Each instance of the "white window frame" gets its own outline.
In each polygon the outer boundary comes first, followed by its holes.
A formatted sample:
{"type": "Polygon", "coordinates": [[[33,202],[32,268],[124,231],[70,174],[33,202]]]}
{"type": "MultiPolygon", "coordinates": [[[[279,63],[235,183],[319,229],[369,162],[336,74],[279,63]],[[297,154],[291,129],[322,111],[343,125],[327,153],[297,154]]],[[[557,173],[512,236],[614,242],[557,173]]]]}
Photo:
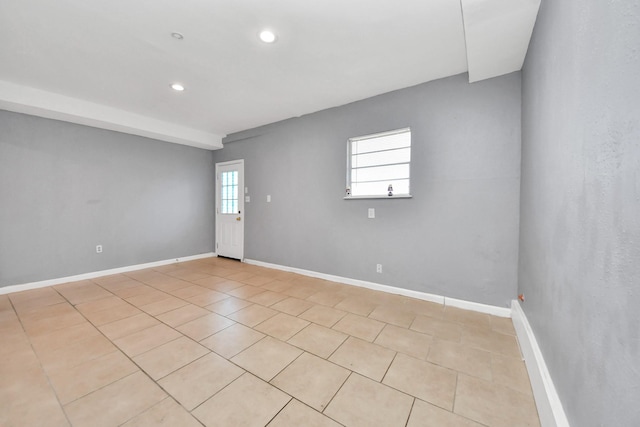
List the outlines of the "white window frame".
{"type": "MultiPolygon", "coordinates": [[[[352,195],[350,191],[352,187],[352,167],[351,163],[352,157],[352,142],[357,141],[361,141],[383,137],[408,132],[411,136],[411,129],[409,127],[389,131],[349,138],[347,141],[347,159],[346,182],[346,194],[344,198],[346,200],[359,199],[386,199],[411,198],[411,157],[407,163],[409,167],[409,188],[408,193],[396,194],[395,192],[392,196],[384,195],[352,195]]],[[[412,141],[410,140],[409,148],[411,149],[412,141]]],[[[380,163],[380,165],[385,165],[385,163],[380,163]]]]}

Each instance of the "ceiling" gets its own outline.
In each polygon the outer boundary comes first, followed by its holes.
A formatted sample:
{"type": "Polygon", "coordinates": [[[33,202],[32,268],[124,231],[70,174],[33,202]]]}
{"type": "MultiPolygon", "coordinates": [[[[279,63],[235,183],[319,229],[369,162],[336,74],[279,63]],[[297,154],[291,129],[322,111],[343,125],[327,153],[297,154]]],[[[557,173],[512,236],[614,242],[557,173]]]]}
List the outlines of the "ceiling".
{"type": "Polygon", "coordinates": [[[27,113],[209,149],[222,148],[221,138],[234,132],[356,101],[387,92],[468,71],[470,83],[521,69],[541,0],[174,0],[0,0],[0,109],[27,113]],[[274,44],[264,44],[257,36],[265,28],[272,29],[278,38],[274,44]],[[179,93],[169,87],[177,81],[187,88],[179,93]],[[173,31],[185,35],[181,41],[171,36],[173,31]]]}

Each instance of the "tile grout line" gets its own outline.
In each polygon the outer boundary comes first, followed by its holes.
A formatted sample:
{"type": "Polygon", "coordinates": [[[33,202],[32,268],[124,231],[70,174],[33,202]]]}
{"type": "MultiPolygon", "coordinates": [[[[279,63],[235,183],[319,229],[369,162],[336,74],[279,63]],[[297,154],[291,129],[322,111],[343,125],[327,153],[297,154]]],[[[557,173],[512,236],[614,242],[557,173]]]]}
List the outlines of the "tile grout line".
{"type": "MultiPolygon", "coordinates": [[[[36,358],[42,374],[46,379],[51,392],[54,396],[66,420],[71,427],[72,425],[71,421],[64,407],[60,401],[58,394],[52,384],[48,374],[44,368],[41,361],[40,357],[34,347],[32,342],[31,337],[26,331],[21,317],[15,307],[13,300],[8,296],[9,302],[19,322],[26,339],[28,340],[29,346],[31,350],[36,358]]],[[[54,289],[51,287],[54,292],[55,292],[66,301],[66,298],[54,289]]]]}

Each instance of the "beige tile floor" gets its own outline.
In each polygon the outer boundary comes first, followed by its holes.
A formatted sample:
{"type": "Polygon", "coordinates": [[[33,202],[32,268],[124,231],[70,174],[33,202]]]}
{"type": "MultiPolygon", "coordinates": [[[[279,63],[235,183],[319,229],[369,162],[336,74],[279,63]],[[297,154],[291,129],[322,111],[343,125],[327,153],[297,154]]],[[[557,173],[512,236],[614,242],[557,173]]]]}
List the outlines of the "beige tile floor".
{"type": "Polygon", "coordinates": [[[0,426],[341,426],[468,426],[540,426],[527,374],[510,320],[246,264],[221,258],[211,258],[0,296],[0,426]]]}

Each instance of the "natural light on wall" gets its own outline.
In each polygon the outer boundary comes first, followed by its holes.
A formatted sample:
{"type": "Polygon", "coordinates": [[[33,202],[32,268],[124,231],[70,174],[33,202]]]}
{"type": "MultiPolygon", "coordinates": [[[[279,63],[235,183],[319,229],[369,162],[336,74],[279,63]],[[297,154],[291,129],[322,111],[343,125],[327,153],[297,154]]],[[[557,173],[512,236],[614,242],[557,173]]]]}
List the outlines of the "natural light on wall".
{"type": "Polygon", "coordinates": [[[410,197],[410,171],[411,149],[411,132],[409,127],[392,131],[352,138],[348,140],[347,190],[345,198],[372,197],[410,197]]]}

